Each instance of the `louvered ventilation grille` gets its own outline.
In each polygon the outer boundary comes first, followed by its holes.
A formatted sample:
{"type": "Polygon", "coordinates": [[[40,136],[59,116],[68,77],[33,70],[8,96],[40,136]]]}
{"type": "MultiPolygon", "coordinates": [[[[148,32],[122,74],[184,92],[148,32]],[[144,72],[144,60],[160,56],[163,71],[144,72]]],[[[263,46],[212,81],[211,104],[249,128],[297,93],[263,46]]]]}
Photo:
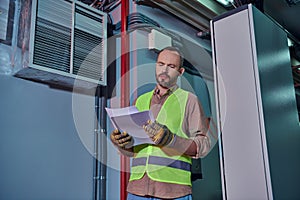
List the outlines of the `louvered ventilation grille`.
{"type": "Polygon", "coordinates": [[[103,79],[102,75],[103,71],[101,66],[102,60],[100,56],[98,56],[103,54],[102,49],[103,49],[102,44],[102,39],[100,38],[77,29],[75,29],[74,34],[74,51],[73,68],[73,72],[74,74],[94,79],[102,81],[103,79]]]}
{"type": "Polygon", "coordinates": [[[36,68],[66,76],[100,84],[106,85],[106,75],[105,71],[106,63],[106,14],[100,11],[90,7],[78,1],[62,0],[51,1],[41,0],[34,0],[36,9],[34,18],[35,26],[33,27],[34,31],[31,35],[33,38],[32,49],[31,47],[32,56],[30,62],[30,66],[36,68]]]}
{"type": "Polygon", "coordinates": [[[71,51],[70,53],[71,45],[71,31],[70,29],[38,17],[37,22],[35,38],[35,44],[33,62],[34,64],[42,66],[46,66],[50,68],[66,72],[70,72],[70,61],[71,51]]]}

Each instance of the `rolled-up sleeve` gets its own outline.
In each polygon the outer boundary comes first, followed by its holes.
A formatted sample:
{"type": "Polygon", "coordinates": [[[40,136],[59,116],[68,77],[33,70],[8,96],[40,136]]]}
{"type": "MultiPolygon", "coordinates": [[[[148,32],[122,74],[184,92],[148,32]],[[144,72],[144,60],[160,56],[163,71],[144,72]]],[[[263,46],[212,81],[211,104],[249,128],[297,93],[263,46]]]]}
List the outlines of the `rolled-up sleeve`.
{"type": "Polygon", "coordinates": [[[209,117],[205,116],[202,106],[198,100],[198,99],[194,94],[190,93],[188,99],[185,112],[185,118],[183,121],[182,128],[184,132],[188,135],[191,140],[192,138],[197,147],[197,154],[191,158],[201,158],[207,155],[211,148],[211,144],[209,136],[207,135],[209,124],[209,117]]]}
{"type": "Polygon", "coordinates": [[[197,136],[193,138],[193,140],[195,143],[197,147],[197,153],[196,155],[191,158],[193,158],[197,159],[198,158],[202,158],[206,156],[210,150],[211,146],[211,144],[210,140],[208,136],[198,135],[197,136]]]}

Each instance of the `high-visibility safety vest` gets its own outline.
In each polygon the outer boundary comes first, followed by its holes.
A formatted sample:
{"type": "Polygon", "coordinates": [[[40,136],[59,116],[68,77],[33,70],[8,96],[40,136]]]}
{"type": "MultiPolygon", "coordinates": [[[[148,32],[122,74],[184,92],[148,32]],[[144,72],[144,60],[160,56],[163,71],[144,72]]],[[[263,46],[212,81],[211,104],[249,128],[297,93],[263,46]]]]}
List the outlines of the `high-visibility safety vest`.
{"type": "MultiPolygon", "coordinates": [[[[150,179],[161,182],[181,184],[184,185],[191,185],[191,158],[187,156],[183,155],[170,156],[163,152],[160,147],[149,144],[141,144],[134,147],[135,156],[132,161],[130,181],[141,179],[146,172],[150,179]]],[[[156,121],[167,126],[172,133],[184,138],[189,138],[182,130],[182,125],[185,113],[185,109],[188,96],[188,92],[178,88],[167,98],[158,114],[156,121]]],[[[135,103],[139,111],[149,110],[153,92],[151,91],[140,96],[135,103]]]]}

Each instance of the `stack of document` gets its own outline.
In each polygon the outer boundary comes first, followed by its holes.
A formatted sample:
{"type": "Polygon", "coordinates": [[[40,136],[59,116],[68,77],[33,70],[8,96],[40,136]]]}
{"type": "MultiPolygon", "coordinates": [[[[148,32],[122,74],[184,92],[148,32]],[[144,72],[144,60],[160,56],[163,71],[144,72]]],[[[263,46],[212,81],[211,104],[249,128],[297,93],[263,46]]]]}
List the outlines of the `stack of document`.
{"type": "Polygon", "coordinates": [[[125,131],[134,138],[134,145],[137,145],[145,143],[153,144],[153,142],[148,136],[144,130],[143,127],[147,122],[149,120],[154,121],[153,115],[152,114],[150,110],[139,112],[135,106],[128,106],[130,107],[120,108],[106,108],[107,113],[115,129],[117,129],[123,132],[125,131]]]}

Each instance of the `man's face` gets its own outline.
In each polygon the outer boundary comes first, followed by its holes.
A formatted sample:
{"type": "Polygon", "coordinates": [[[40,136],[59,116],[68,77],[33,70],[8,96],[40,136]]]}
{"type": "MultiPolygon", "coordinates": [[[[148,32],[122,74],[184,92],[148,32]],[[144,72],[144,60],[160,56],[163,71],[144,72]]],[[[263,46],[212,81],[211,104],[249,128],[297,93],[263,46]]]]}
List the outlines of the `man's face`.
{"type": "Polygon", "coordinates": [[[168,88],[169,88],[175,85],[177,81],[178,76],[179,76],[184,72],[184,68],[180,68],[180,57],[178,53],[174,51],[167,50],[163,50],[159,55],[157,59],[156,66],[156,77],[157,83],[163,87],[168,88]]]}

